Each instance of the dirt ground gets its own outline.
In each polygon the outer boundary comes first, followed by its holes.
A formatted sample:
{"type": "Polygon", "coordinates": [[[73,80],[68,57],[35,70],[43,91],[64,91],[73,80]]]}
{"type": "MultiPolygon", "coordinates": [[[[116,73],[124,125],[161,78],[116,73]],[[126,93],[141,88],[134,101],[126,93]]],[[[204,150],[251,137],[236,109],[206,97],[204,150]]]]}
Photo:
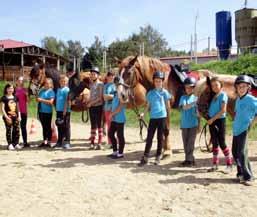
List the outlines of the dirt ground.
{"type": "MultiPolygon", "coordinates": [[[[147,217],[196,216],[227,216],[231,217],[244,216],[256,216],[257,208],[257,186],[247,187],[237,183],[235,179],[235,167],[231,175],[222,173],[223,165],[220,171],[213,173],[207,173],[207,169],[211,164],[211,154],[202,152],[197,148],[195,153],[197,165],[192,168],[183,168],[178,165],[184,159],[180,130],[171,130],[171,141],[174,146],[174,154],[171,158],[162,162],[160,166],[150,165],[141,168],[136,165],[142,154],[144,143],[140,142],[137,128],[127,128],[125,133],[127,144],[125,150],[125,158],[120,160],[113,160],[106,157],[110,150],[90,151],[88,142],[84,139],[89,138],[89,126],[84,124],[72,124],[72,148],[68,150],[56,149],[39,149],[35,147],[18,151],[6,151],[4,125],[0,123],[0,211],[0,216],[9,217],[91,217],[147,217]]],[[[257,142],[250,142],[250,156],[254,173],[257,174],[257,142]]],[[[30,136],[30,141],[34,141],[33,144],[38,144],[41,137],[41,131],[40,124],[36,121],[37,133],[30,136]]],[[[228,144],[231,144],[231,138],[227,138],[228,144]]]]}

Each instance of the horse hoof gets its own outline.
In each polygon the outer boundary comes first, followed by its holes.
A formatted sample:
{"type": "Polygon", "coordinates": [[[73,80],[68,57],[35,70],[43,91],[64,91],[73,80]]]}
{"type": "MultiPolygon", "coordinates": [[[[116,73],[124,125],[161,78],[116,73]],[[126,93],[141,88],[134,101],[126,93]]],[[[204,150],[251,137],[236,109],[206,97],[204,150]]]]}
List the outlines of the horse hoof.
{"type": "Polygon", "coordinates": [[[165,160],[171,158],[171,154],[163,154],[162,159],[163,160],[165,160]]]}

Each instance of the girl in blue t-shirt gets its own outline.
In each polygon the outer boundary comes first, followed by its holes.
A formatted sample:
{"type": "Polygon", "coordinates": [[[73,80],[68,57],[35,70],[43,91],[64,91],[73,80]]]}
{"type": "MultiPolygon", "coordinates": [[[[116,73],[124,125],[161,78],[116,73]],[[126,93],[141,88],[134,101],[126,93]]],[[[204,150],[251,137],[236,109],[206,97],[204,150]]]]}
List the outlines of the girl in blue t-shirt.
{"type": "Polygon", "coordinates": [[[121,95],[119,89],[122,88],[121,83],[121,78],[119,77],[115,77],[114,80],[115,85],[117,90],[112,101],[111,113],[110,114],[111,124],[108,133],[109,138],[110,138],[113,150],[113,153],[107,156],[114,159],[123,158],[124,156],[123,152],[124,152],[125,143],[124,132],[124,127],[126,120],[125,112],[127,100],[121,95]],[[117,140],[115,137],[115,133],[117,133],[119,147],[117,147],[117,140]]]}
{"type": "Polygon", "coordinates": [[[197,98],[193,93],[196,82],[195,78],[187,77],[184,82],[185,92],[186,94],[181,97],[179,102],[179,106],[181,110],[181,126],[183,143],[184,147],[185,157],[185,161],[182,162],[182,166],[194,166],[195,164],[195,159],[193,154],[194,150],[195,142],[196,137],[199,123],[198,116],[197,108],[196,106],[197,98]]]}
{"type": "Polygon", "coordinates": [[[235,115],[233,125],[233,134],[232,151],[234,159],[237,165],[237,177],[240,183],[248,186],[252,184],[254,179],[250,164],[249,158],[248,157],[247,136],[250,125],[255,121],[257,121],[257,98],[249,94],[248,93],[251,87],[251,81],[249,77],[245,75],[239,75],[235,81],[236,90],[238,97],[236,101],[235,110],[235,115]]]}
{"type": "MultiPolygon", "coordinates": [[[[148,163],[149,158],[152,145],[152,141],[157,128],[157,149],[155,163],[157,166],[160,162],[162,151],[163,139],[165,127],[167,115],[169,112],[170,106],[169,101],[171,98],[171,96],[167,90],[163,88],[164,75],[163,72],[156,71],[153,76],[153,83],[155,88],[148,92],[146,98],[147,102],[146,111],[150,110],[150,120],[148,129],[144,155],[141,160],[138,166],[143,166],[148,163]]],[[[144,113],[139,116],[143,117],[144,113]]]]}
{"type": "Polygon", "coordinates": [[[225,172],[227,173],[231,172],[232,168],[232,159],[230,155],[230,150],[227,146],[225,141],[226,123],[226,113],[227,107],[228,97],[226,93],[222,91],[223,84],[221,80],[217,77],[213,77],[210,82],[211,82],[211,89],[215,95],[214,96],[211,101],[208,111],[209,119],[207,122],[210,128],[211,140],[213,147],[213,162],[212,160],[213,165],[208,171],[208,172],[212,172],[218,170],[219,159],[218,156],[219,151],[219,147],[221,148],[226,158],[226,162],[227,166],[225,172]]]}
{"type": "Polygon", "coordinates": [[[55,97],[55,94],[53,90],[53,82],[51,78],[46,78],[44,84],[43,88],[40,90],[37,98],[39,119],[41,123],[43,132],[43,143],[38,147],[49,146],[50,146],[50,143],[52,135],[51,126],[53,106],[55,97]]]}

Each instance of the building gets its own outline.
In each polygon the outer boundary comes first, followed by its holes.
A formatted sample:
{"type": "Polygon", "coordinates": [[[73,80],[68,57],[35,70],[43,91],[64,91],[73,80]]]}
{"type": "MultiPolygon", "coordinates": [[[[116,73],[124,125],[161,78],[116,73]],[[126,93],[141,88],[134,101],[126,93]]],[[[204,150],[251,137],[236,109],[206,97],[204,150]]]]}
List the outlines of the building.
{"type": "Polygon", "coordinates": [[[0,80],[15,80],[18,76],[23,75],[26,79],[35,63],[40,62],[45,63],[57,68],[58,70],[68,62],[65,58],[61,56],[39,47],[28,43],[8,39],[4,40],[0,40],[0,80]]]}
{"type": "MultiPolygon", "coordinates": [[[[160,60],[170,65],[178,65],[184,62],[185,61],[191,61],[191,57],[189,56],[176,56],[174,57],[164,57],[160,58],[160,60]]],[[[209,54],[211,55],[206,54],[197,56],[197,62],[198,64],[202,64],[206,63],[210,61],[215,61],[219,60],[219,56],[216,54],[209,54]]],[[[229,59],[233,59],[232,60],[237,58],[237,55],[233,54],[231,54],[229,58],[229,59]]],[[[194,56],[192,59],[192,62],[194,62],[194,56]]]]}

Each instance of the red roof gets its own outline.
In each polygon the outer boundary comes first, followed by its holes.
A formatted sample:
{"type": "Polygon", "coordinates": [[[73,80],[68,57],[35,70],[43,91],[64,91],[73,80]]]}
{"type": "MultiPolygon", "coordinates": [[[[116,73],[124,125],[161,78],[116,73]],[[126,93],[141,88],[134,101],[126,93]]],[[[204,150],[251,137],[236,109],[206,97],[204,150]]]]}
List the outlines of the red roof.
{"type": "Polygon", "coordinates": [[[5,39],[7,40],[0,40],[0,47],[2,47],[6,49],[11,48],[16,48],[25,47],[32,46],[34,45],[23,42],[13,40],[9,39],[5,39]]]}

